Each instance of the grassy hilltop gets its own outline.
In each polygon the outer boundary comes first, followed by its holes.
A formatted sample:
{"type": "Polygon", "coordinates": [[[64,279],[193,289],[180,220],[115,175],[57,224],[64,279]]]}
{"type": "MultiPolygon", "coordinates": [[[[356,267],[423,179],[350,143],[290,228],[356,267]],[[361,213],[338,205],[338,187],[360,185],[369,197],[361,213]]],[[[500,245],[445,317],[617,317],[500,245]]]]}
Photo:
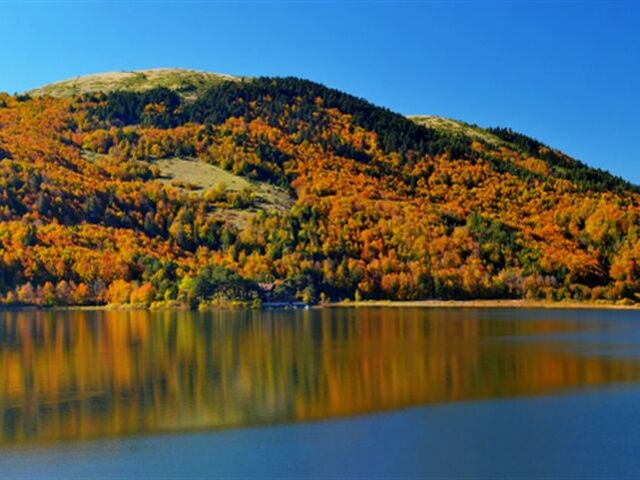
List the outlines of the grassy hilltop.
{"type": "Polygon", "coordinates": [[[139,92],[161,87],[168,88],[184,96],[193,97],[218,84],[225,81],[240,81],[239,77],[223,74],[218,74],[186,69],[168,68],[159,68],[146,70],[111,72],[77,77],[43,86],[32,90],[26,93],[36,96],[70,97],[89,93],[121,91],[128,91],[139,92]]]}

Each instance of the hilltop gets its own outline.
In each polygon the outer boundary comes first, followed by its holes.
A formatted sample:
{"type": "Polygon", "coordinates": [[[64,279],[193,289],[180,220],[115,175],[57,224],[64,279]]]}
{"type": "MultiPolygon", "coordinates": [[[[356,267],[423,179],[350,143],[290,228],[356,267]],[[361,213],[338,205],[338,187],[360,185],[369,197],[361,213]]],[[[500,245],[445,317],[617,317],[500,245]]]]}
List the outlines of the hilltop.
{"type": "Polygon", "coordinates": [[[298,78],[256,78],[246,79],[180,70],[158,70],[85,77],[47,86],[25,95],[0,95],[0,297],[5,304],[74,304],[203,305],[236,298],[248,302],[298,299],[309,302],[349,299],[394,300],[510,298],[634,303],[640,300],[640,195],[638,187],[508,128],[485,128],[435,116],[406,117],[343,92],[298,78]]]}
{"type": "Polygon", "coordinates": [[[499,147],[506,144],[501,138],[487,130],[475,125],[469,124],[461,121],[434,115],[414,115],[407,117],[411,120],[420,125],[447,133],[451,135],[461,135],[467,138],[477,140],[493,146],[499,147]]]}
{"type": "Polygon", "coordinates": [[[163,87],[173,90],[183,96],[192,97],[202,93],[207,89],[225,81],[239,81],[240,77],[179,68],[159,68],[143,70],[102,73],[77,77],[50,84],[31,90],[25,93],[34,96],[70,97],[89,93],[121,91],[128,91],[139,92],[159,87],[163,87]]]}

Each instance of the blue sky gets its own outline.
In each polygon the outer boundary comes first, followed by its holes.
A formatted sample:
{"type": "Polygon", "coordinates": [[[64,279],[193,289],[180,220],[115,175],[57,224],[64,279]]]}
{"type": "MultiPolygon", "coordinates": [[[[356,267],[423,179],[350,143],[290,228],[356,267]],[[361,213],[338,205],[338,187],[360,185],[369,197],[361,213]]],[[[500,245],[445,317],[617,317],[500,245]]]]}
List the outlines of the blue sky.
{"type": "Polygon", "coordinates": [[[640,97],[640,3],[636,2],[465,1],[461,2],[263,2],[40,1],[0,2],[0,91],[20,91],[57,80],[88,73],[158,67],[183,67],[243,75],[294,75],[314,80],[346,91],[405,114],[434,114],[460,119],[483,126],[507,126],[530,135],[577,158],[640,184],[640,156],[638,152],[640,97]]]}

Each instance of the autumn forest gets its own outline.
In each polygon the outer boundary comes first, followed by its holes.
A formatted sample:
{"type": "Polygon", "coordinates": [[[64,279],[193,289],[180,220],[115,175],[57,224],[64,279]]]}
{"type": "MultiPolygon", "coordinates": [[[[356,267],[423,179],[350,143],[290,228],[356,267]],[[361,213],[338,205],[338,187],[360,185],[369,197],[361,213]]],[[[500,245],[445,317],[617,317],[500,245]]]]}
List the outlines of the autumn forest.
{"type": "Polygon", "coordinates": [[[54,95],[0,94],[0,301],[6,305],[76,305],[199,306],[237,300],[254,306],[266,301],[300,301],[312,303],[353,299],[434,299],[513,298],[634,303],[640,301],[640,189],[605,172],[591,168],[535,140],[505,128],[485,129],[460,123],[466,128],[453,129],[424,116],[410,119],[347,94],[296,77],[222,80],[204,89],[191,86],[54,95]]]}

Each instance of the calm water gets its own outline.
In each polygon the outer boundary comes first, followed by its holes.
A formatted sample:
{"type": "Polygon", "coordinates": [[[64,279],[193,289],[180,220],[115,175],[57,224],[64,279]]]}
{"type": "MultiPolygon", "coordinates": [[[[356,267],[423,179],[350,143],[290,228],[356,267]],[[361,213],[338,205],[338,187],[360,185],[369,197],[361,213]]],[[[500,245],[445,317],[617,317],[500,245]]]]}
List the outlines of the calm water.
{"type": "Polygon", "coordinates": [[[0,476],[37,478],[104,477],[240,477],[477,478],[640,477],[640,311],[507,310],[358,308],[301,311],[183,312],[0,312],[0,476]]]}

